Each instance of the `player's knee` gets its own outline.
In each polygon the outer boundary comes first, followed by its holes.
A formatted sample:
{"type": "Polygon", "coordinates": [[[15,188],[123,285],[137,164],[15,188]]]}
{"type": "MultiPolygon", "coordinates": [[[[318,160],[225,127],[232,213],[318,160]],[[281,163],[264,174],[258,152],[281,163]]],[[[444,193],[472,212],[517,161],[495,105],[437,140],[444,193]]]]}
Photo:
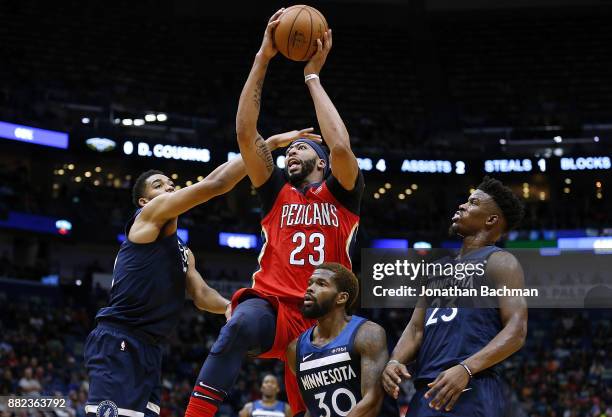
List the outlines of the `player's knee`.
{"type": "Polygon", "coordinates": [[[239,349],[243,349],[245,353],[258,343],[257,326],[253,324],[254,317],[249,317],[243,312],[236,312],[228,323],[222,328],[218,338],[211,349],[211,354],[220,354],[230,350],[239,349]]]}

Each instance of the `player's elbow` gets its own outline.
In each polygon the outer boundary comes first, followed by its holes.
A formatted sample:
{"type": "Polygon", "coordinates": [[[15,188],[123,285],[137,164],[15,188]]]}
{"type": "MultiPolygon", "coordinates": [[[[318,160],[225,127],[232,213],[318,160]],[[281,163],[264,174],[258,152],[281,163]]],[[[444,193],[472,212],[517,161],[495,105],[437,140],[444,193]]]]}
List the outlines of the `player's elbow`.
{"type": "Polygon", "coordinates": [[[207,181],[206,188],[211,198],[215,196],[223,194],[231,188],[229,183],[226,179],[222,178],[209,178],[204,181],[207,181]]]}
{"type": "Polygon", "coordinates": [[[527,320],[523,320],[516,326],[515,335],[515,339],[517,346],[516,350],[517,350],[521,349],[524,345],[526,341],[527,333],[527,320]]]}
{"type": "Polygon", "coordinates": [[[333,158],[343,158],[348,157],[354,155],[347,135],[346,140],[340,140],[334,144],[330,146],[330,152],[333,158]]]}
{"type": "Polygon", "coordinates": [[[512,328],[512,332],[510,334],[509,342],[511,349],[513,353],[521,349],[524,345],[526,341],[527,331],[527,320],[519,320],[515,322],[512,328]]]}

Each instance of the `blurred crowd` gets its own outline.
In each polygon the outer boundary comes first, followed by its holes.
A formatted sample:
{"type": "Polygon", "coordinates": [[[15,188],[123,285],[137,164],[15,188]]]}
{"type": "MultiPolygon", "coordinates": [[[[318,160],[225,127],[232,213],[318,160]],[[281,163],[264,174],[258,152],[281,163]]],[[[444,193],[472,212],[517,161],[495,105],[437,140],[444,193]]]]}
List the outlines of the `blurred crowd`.
{"type": "MultiPolygon", "coordinates": [[[[528,339],[524,348],[505,362],[502,373],[509,389],[508,399],[515,403],[514,417],[612,417],[612,362],[608,350],[612,343],[612,330],[610,310],[530,310],[528,339]]],[[[14,294],[10,297],[0,288],[0,395],[57,395],[69,398],[66,417],[83,417],[88,385],[82,361],[83,347],[87,334],[94,324],[93,318],[96,308],[105,302],[106,292],[93,293],[91,300],[64,295],[59,304],[53,299],[20,297],[14,294]]],[[[181,323],[164,349],[161,410],[160,417],[182,417],[196,376],[224,321],[221,316],[198,312],[190,303],[186,303],[181,323]]],[[[282,383],[282,363],[271,360],[247,360],[232,391],[220,411],[220,416],[234,417],[246,402],[259,398],[261,378],[267,373],[276,374],[282,383]]],[[[363,310],[359,312],[386,327],[389,347],[395,345],[409,318],[410,310],[363,310]]],[[[405,410],[413,391],[407,383],[398,405],[405,410]]]]}

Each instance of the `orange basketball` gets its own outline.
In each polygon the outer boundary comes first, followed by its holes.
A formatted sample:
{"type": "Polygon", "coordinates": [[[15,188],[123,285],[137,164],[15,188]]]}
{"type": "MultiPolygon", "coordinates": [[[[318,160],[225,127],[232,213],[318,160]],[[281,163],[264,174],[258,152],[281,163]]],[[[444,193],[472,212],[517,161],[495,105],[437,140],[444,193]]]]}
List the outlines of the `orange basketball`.
{"type": "Polygon", "coordinates": [[[317,39],[323,40],[323,34],[328,28],[327,22],[325,18],[319,11],[312,7],[305,5],[295,5],[286,9],[282,15],[278,25],[275,29],[274,38],[275,45],[284,56],[295,61],[308,61],[317,50],[317,39]]]}

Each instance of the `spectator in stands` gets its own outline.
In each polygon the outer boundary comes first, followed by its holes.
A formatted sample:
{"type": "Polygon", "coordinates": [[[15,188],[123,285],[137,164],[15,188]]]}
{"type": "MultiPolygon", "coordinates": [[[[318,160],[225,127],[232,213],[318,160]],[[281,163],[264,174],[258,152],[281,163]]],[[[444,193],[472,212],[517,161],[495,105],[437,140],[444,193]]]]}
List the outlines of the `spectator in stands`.
{"type": "Polygon", "coordinates": [[[22,394],[27,395],[40,395],[42,387],[38,379],[34,378],[32,368],[29,366],[23,370],[23,377],[19,381],[18,385],[20,389],[22,394]]]}

